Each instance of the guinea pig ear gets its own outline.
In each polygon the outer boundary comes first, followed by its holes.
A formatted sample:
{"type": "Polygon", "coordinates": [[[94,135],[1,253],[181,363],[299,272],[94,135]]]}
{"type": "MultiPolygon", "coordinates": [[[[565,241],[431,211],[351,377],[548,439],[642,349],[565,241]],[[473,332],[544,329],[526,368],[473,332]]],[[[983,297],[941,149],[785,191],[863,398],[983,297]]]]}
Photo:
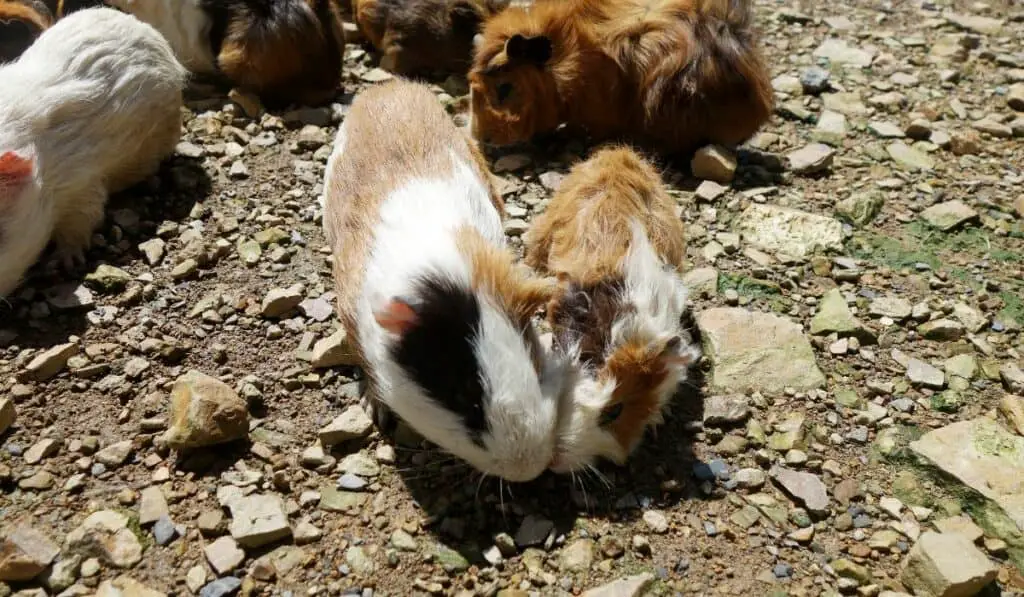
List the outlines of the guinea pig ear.
{"type": "Polygon", "coordinates": [[[31,179],[34,169],[34,159],[19,154],[13,151],[6,151],[0,155],[0,210],[4,207],[4,201],[14,197],[31,179]]]}
{"type": "Polygon", "coordinates": [[[374,318],[381,327],[393,334],[402,336],[415,326],[419,319],[416,311],[409,301],[401,297],[395,296],[382,308],[374,311],[374,318]]]}
{"type": "Polygon", "coordinates": [[[550,38],[543,36],[526,37],[520,34],[515,34],[506,41],[505,52],[509,62],[516,62],[532,64],[542,66],[552,57],[553,47],[550,38]]]}
{"type": "Polygon", "coordinates": [[[699,354],[693,350],[683,350],[683,345],[682,338],[677,335],[670,338],[666,341],[659,354],[659,360],[667,364],[687,367],[693,365],[699,354]]]}

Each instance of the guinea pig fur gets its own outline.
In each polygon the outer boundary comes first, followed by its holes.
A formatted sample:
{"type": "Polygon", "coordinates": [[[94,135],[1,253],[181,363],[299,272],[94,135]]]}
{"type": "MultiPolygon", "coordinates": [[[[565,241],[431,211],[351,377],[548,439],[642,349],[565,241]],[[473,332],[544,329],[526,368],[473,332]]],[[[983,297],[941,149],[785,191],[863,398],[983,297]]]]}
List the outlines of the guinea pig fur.
{"type": "Polygon", "coordinates": [[[154,173],[162,159],[172,153],[180,137],[182,94],[187,72],[176,60],[166,40],[152,27],[111,8],[94,8],[76,12],[47,29],[15,62],[0,66],[0,172],[0,297],[11,292],[51,239],[67,266],[83,260],[94,230],[102,222],[108,194],[127,188],[154,173]]]}
{"type": "Polygon", "coordinates": [[[111,4],[154,26],[167,38],[179,59],[189,70],[201,74],[222,74],[235,85],[258,95],[268,106],[278,107],[293,103],[316,105],[331,100],[336,93],[340,82],[345,39],[337,0],[106,0],[111,4]]]}
{"type": "Polygon", "coordinates": [[[771,116],[774,96],[767,70],[752,29],[749,0],[539,0],[530,8],[510,7],[486,22],[478,41],[469,78],[472,104],[471,128],[477,140],[498,146],[528,141],[537,134],[552,131],[563,123],[596,139],[628,141],[667,154],[687,154],[704,143],[739,144],[751,136],[771,116]]]}
{"type": "Polygon", "coordinates": [[[554,453],[560,409],[572,380],[572,370],[540,345],[531,318],[555,294],[557,281],[535,277],[526,267],[517,267],[506,245],[500,213],[501,202],[492,185],[485,162],[467,134],[458,129],[426,86],[402,80],[367,89],[356,98],[337,136],[325,179],[325,232],[332,249],[340,318],[360,354],[374,403],[383,403],[427,439],[485,473],[515,482],[531,480],[547,469],[554,453]]]}
{"type": "Polygon", "coordinates": [[[472,60],[473,40],[482,22],[508,5],[510,0],[353,0],[356,23],[365,37],[381,53],[380,66],[385,69],[403,75],[432,72],[466,72],[472,60]]]}
{"type": "Polygon", "coordinates": [[[556,473],[570,472],[591,466],[597,456],[622,464],[639,443],[646,429],[661,422],[663,410],[687,376],[688,368],[700,358],[700,351],[680,325],[688,296],[679,274],[685,257],[684,230],[660,178],[648,162],[630,148],[605,148],[571,170],[545,212],[539,216],[525,238],[527,263],[539,271],[557,274],[565,289],[547,308],[556,347],[565,352],[583,369],[571,395],[571,416],[563,417],[557,456],[551,467],[556,473]]]}

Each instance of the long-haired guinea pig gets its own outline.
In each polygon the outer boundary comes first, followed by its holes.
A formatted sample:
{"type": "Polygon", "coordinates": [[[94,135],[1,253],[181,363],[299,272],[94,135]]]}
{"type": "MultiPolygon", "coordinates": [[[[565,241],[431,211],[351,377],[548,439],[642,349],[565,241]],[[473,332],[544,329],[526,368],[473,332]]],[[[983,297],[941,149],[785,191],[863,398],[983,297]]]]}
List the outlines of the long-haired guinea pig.
{"type": "Polygon", "coordinates": [[[467,134],[457,128],[433,94],[421,84],[400,80],[367,90],[357,96],[337,136],[325,179],[325,234],[332,247],[340,318],[358,349],[375,406],[392,410],[421,435],[484,473],[517,482],[530,480],[544,472],[553,458],[562,399],[571,385],[572,370],[541,345],[531,320],[558,288],[554,278],[538,278],[525,267],[517,267],[506,244],[500,213],[501,202],[492,185],[485,162],[467,134]]]}
{"type": "Polygon", "coordinates": [[[78,11],[52,25],[15,61],[0,67],[0,192],[0,297],[11,292],[51,239],[67,266],[83,260],[94,230],[102,222],[108,194],[135,184],[155,172],[162,159],[172,153],[180,137],[182,92],[187,73],[175,58],[167,41],[153,28],[112,8],[96,8],[78,11]]]}
{"type": "Polygon", "coordinates": [[[495,14],[508,5],[510,0],[353,0],[355,19],[360,30],[367,39],[381,54],[380,67],[404,75],[432,72],[454,72],[465,73],[471,62],[474,37],[485,19],[495,14]]]}
{"type": "Polygon", "coordinates": [[[179,59],[188,69],[197,74],[222,75],[239,87],[255,93],[269,106],[278,107],[293,103],[316,105],[330,100],[337,92],[340,81],[345,40],[337,0],[106,0],[111,4],[154,26],[167,38],[179,59]]]}
{"type": "Polygon", "coordinates": [[[602,456],[621,465],[640,442],[647,428],[662,422],[662,411],[701,354],[680,323],[688,297],[679,274],[685,255],[684,228],[657,172],[632,149],[619,147],[603,149],[572,169],[548,207],[525,236],[526,262],[539,271],[557,275],[563,283],[563,292],[547,307],[556,346],[583,369],[571,395],[572,414],[563,418],[557,455],[551,469],[563,473],[585,468],[602,456]]]}
{"type": "Polygon", "coordinates": [[[769,76],[752,30],[749,0],[539,0],[530,8],[511,7],[485,22],[469,76],[472,108],[471,127],[476,139],[495,146],[525,142],[564,123],[577,133],[586,133],[598,140],[625,140],[667,154],[686,154],[706,142],[735,145],[749,138],[772,115],[773,97],[769,76]]]}

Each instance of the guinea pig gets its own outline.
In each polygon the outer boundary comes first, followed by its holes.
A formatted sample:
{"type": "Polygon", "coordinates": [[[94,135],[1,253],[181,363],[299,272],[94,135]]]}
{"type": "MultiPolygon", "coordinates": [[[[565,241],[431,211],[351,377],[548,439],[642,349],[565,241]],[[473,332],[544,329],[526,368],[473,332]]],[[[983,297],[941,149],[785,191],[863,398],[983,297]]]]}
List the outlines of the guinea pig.
{"type": "Polygon", "coordinates": [[[506,244],[501,218],[501,201],[492,184],[485,162],[467,134],[458,129],[426,86],[401,79],[369,89],[356,97],[334,143],[325,178],[324,231],[331,246],[340,319],[358,351],[367,380],[372,405],[392,411],[430,441],[488,475],[516,482],[531,480],[546,470],[554,455],[557,426],[574,371],[541,345],[532,323],[532,316],[552,297],[558,283],[552,278],[538,278],[528,268],[516,266],[506,244]]]}
{"type": "Polygon", "coordinates": [[[464,75],[472,59],[473,39],[483,21],[506,7],[510,0],[353,0],[356,24],[367,39],[381,54],[380,67],[402,75],[432,72],[457,72],[464,75]]]}
{"type": "Polygon", "coordinates": [[[683,156],[706,142],[733,145],[746,141],[771,115],[774,101],[769,75],[751,28],[750,0],[540,0],[529,8],[510,7],[487,21],[477,42],[469,78],[471,94],[471,130],[477,139],[493,146],[520,143],[565,124],[572,132],[588,134],[596,140],[624,140],[671,156],[683,156]]]}
{"type": "Polygon", "coordinates": [[[0,0],[0,64],[12,61],[20,56],[46,28],[52,24],[53,16],[46,5],[38,0],[0,0]]]}
{"type": "Polygon", "coordinates": [[[127,188],[154,173],[162,159],[172,153],[180,137],[182,92],[188,72],[179,64],[166,40],[152,27],[111,8],[93,8],[76,12],[47,29],[16,61],[0,66],[0,163],[0,297],[9,294],[52,239],[63,262],[69,267],[83,260],[94,231],[102,221],[108,194],[127,188]]]}
{"type": "Polygon", "coordinates": [[[109,4],[121,9],[154,26],[167,38],[179,59],[193,73],[209,75],[224,75],[232,84],[257,94],[269,107],[280,107],[293,103],[316,105],[327,102],[335,96],[340,82],[345,39],[337,0],[107,0],[109,4]]]}
{"type": "Polygon", "coordinates": [[[688,296],[680,277],[685,257],[684,229],[672,200],[652,166],[631,148],[613,147],[599,150],[590,159],[574,167],[558,189],[552,201],[525,235],[526,263],[538,271],[556,275],[563,282],[563,291],[550,302],[547,315],[553,330],[556,349],[565,352],[582,371],[571,395],[571,415],[563,417],[557,453],[550,469],[561,474],[588,467],[600,456],[622,465],[639,443],[646,429],[661,423],[663,411],[701,354],[680,323],[688,296]]]}

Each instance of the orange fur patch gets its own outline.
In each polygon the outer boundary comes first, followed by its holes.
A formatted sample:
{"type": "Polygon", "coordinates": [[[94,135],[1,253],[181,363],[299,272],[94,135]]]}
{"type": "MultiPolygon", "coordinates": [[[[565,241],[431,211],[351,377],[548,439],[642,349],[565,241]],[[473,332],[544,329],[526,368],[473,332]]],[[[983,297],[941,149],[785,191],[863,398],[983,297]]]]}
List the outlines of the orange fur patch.
{"type": "Polygon", "coordinates": [[[652,420],[657,420],[663,407],[663,397],[658,391],[668,375],[666,363],[661,357],[662,347],[643,346],[636,343],[631,343],[617,347],[607,360],[598,377],[605,379],[614,379],[617,384],[610,404],[623,404],[623,411],[616,420],[612,422],[609,429],[627,453],[632,451],[642,438],[647,427],[652,420]]]}
{"type": "Polygon", "coordinates": [[[774,100],[768,72],[749,24],[747,0],[539,0],[532,9],[509,8],[486,22],[469,77],[473,93],[474,133],[482,140],[500,145],[527,140],[562,123],[600,139],[627,139],[670,153],[691,151],[702,143],[737,144],[752,135],[771,115],[774,100]],[[543,66],[511,59],[505,51],[506,42],[515,35],[549,38],[553,46],[553,55],[543,66]],[[726,2],[742,7],[741,14],[730,14],[726,2]],[[498,93],[503,86],[512,93],[498,93]]]}

